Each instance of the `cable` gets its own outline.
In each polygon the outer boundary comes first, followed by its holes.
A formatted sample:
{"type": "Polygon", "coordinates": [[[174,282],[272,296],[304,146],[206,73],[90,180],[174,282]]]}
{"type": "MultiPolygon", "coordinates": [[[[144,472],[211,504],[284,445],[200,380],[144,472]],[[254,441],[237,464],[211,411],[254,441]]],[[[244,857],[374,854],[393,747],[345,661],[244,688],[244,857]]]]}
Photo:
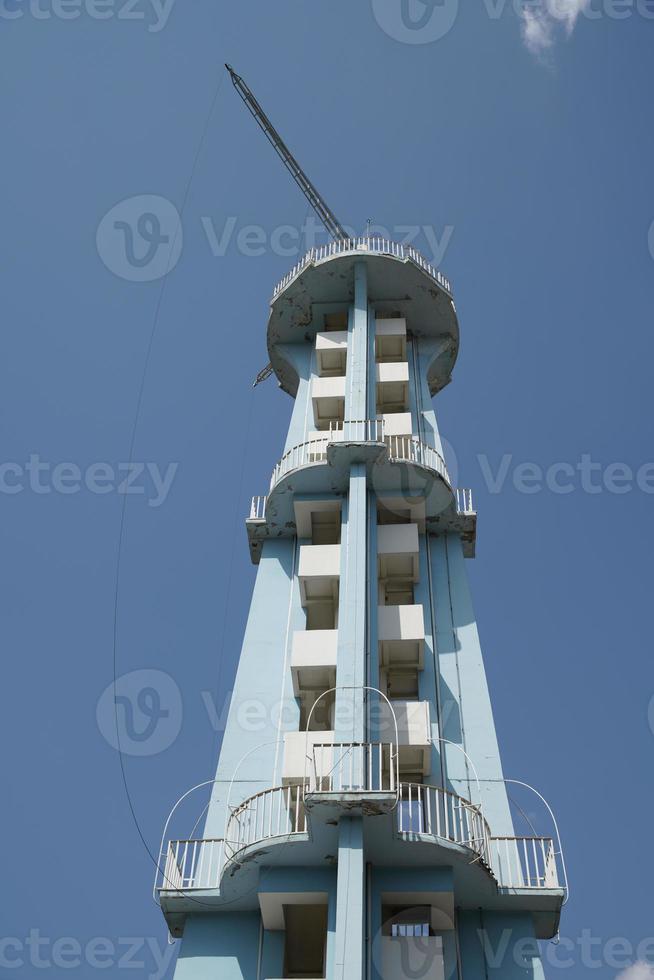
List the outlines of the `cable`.
{"type": "Polygon", "coordinates": [[[534,837],[538,836],[535,828],[532,822],[524,810],[511,795],[507,791],[507,798],[519,812],[529,826],[531,830],[534,837]]]}
{"type": "MultiPolygon", "coordinates": [[[[129,451],[129,465],[132,463],[148,368],[150,362],[156,330],[166,288],[170,266],[168,267],[162,281],[156,304],[137,396],[135,415],[131,433],[129,451]]],[[[113,621],[113,683],[115,692],[117,678],[117,642],[120,575],[126,516],[127,495],[124,494],[121,509],[115,575],[113,621]]],[[[213,95],[193,161],[190,174],[184,191],[180,212],[180,221],[176,228],[169,254],[169,261],[174,252],[174,248],[200,155],[203,148],[217,99],[224,82],[224,76],[221,71],[213,95]]],[[[129,808],[136,830],[147,853],[154,865],[159,869],[159,863],[150,850],[140,826],[129,790],[122,748],[117,704],[114,696],[114,718],[116,730],[119,761],[122,781],[129,808]]]]}

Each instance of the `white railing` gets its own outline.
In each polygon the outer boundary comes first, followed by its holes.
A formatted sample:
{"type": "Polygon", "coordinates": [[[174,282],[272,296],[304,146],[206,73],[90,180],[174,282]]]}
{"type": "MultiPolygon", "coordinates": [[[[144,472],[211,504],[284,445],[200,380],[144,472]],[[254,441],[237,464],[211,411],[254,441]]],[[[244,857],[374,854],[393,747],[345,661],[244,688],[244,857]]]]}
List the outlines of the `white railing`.
{"type": "Polygon", "coordinates": [[[328,437],[329,442],[341,441],[346,442],[384,442],[385,423],[383,419],[368,419],[366,420],[348,420],[341,422],[330,422],[328,437]]]}
{"type": "Polygon", "coordinates": [[[203,840],[180,840],[170,841],[165,856],[163,868],[159,867],[157,889],[160,890],[184,891],[206,889],[214,889],[219,886],[224,854],[224,841],[220,839],[205,839],[203,840]]]}
{"type": "Polygon", "coordinates": [[[244,848],[265,840],[304,833],[306,829],[306,820],[304,808],[304,790],[302,785],[297,784],[267,789],[246,800],[234,809],[228,822],[226,847],[229,857],[233,857],[236,853],[244,848]]]}
{"type": "Polygon", "coordinates": [[[455,490],[456,496],[457,513],[465,515],[471,515],[475,513],[473,505],[472,489],[462,489],[460,488],[455,490]]]}
{"type": "Polygon", "coordinates": [[[555,889],[560,887],[554,843],[551,838],[533,837],[492,837],[491,842],[491,863],[500,886],[512,888],[547,889],[555,889]]]}
{"type": "Polygon", "coordinates": [[[265,509],[267,500],[267,496],[253,496],[252,498],[249,519],[252,520],[265,520],[265,509]]]}
{"type": "Polygon", "coordinates": [[[324,438],[308,441],[294,447],[286,453],[276,465],[273,471],[270,484],[270,491],[288,473],[306,466],[327,462],[327,445],[329,441],[329,433],[326,432],[324,438]]]}
{"type": "Polygon", "coordinates": [[[395,745],[391,743],[356,743],[336,743],[314,744],[312,763],[308,773],[307,793],[354,793],[358,794],[397,793],[397,771],[398,753],[395,745]]]}
{"type": "Polygon", "coordinates": [[[391,436],[386,438],[389,449],[389,459],[393,462],[408,462],[426,467],[439,473],[449,486],[450,482],[448,473],[443,459],[436,449],[411,436],[391,436]]]}
{"type": "MultiPolygon", "coordinates": [[[[476,512],[473,505],[472,490],[459,488],[455,489],[456,499],[457,513],[461,515],[474,515],[476,512]]],[[[267,496],[253,496],[251,502],[251,506],[248,520],[265,520],[265,511],[267,500],[267,496]]]]}
{"type": "Polygon", "coordinates": [[[364,236],[330,242],[324,246],[312,248],[277,285],[273,292],[273,301],[307,266],[327,260],[335,256],[357,251],[364,251],[375,254],[386,255],[410,262],[426,272],[437,284],[451,295],[452,291],[450,281],[431,264],[413,246],[394,242],[388,239],[364,236]]]}
{"type": "Polygon", "coordinates": [[[339,442],[385,442],[388,447],[390,462],[405,462],[422,466],[438,473],[450,487],[450,480],[444,460],[435,448],[411,436],[384,436],[384,424],[382,420],[362,420],[330,424],[330,429],[320,436],[291,448],[284,455],[276,465],[271,476],[270,487],[271,492],[281,479],[289,473],[303,467],[327,462],[327,448],[330,443],[339,442]]]}
{"type": "Polygon", "coordinates": [[[490,830],[479,808],[468,801],[442,788],[419,784],[406,784],[402,783],[398,808],[398,829],[400,833],[425,835],[446,840],[465,846],[490,863],[488,856],[489,848],[490,830]]]}

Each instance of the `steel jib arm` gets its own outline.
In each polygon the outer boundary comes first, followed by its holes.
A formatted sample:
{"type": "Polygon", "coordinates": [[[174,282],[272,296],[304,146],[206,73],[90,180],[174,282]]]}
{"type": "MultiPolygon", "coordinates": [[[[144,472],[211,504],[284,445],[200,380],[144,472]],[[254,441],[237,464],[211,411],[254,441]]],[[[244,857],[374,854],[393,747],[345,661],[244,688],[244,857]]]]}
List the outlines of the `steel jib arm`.
{"type": "Polygon", "coordinates": [[[349,237],[345,230],[285,144],[282,138],[269,119],[258,101],[243,79],[236,73],[230,65],[225,65],[237,91],[300,189],[332,237],[337,240],[343,240],[349,237]]]}

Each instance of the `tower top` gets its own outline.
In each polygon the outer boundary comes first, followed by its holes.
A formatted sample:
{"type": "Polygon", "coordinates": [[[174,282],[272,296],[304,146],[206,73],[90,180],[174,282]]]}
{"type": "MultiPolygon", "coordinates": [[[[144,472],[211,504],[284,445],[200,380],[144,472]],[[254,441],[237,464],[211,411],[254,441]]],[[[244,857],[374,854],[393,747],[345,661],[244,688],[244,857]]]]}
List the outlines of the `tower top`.
{"type": "Polygon", "coordinates": [[[334,242],[310,250],[276,286],[272,296],[267,338],[270,359],[281,388],[294,397],[297,391],[298,376],[292,360],[285,356],[284,345],[302,343],[324,329],[325,316],[346,308],[353,298],[355,264],[364,262],[367,269],[370,301],[377,313],[405,317],[413,334],[420,338],[433,340],[433,357],[426,372],[430,391],[433,396],[450,382],[459,347],[459,326],[450,282],[413,247],[375,237],[363,237],[334,242]]]}

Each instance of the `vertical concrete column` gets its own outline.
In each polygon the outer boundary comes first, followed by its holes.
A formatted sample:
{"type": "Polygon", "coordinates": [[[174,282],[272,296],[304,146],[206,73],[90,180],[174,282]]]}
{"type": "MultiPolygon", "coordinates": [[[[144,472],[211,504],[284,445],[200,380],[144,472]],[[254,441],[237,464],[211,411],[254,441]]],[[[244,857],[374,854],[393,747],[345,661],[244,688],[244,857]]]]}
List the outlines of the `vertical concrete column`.
{"type": "Polygon", "coordinates": [[[365,867],[363,843],[363,826],[361,817],[345,817],[340,819],[339,828],[335,954],[333,980],[361,980],[364,971],[365,917],[365,867]]]}
{"type": "Polygon", "coordinates": [[[354,269],[354,296],[353,313],[349,325],[347,374],[346,383],[345,416],[346,420],[363,420],[368,417],[367,412],[366,383],[368,352],[368,310],[367,287],[367,268],[365,262],[356,262],[354,269]]]}
{"type": "MultiPolygon", "coordinates": [[[[365,715],[364,711],[366,674],[367,572],[367,476],[365,463],[353,463],[350,472],[347,514],[342,535],[337,668],[337,689],[335,711],[336,741],[365,741],[365,715]]],[[[349,326],[345,418],[353,421],[367,419],[368,316],[367,271],[365,262],[356,262],[354,272],[354,304],[349,326]]]]}
{"type": "Polygon", "coordinates": [[[341,545],[341,565],[339,610],[335,716],[336,742],[365,742],[365,705],[367,608],[367,476],[365,463],[356,463],[351,466],[349,485],[347,519],[344,523],[341,545]]]}
{"type": "MultiPolygon", "coordinates": [[[[353,463],[350,470],[347,517],[344,522],[341,546],[341,564],[335,717],[335,742],[366,742],[365,696],[368,589],[367,582],[368,548],[367,519],[367,472],[365,463],[353,463]]],[[[362,817],[341,817],[339,828],[336,921],[333,980],[362,980],[364,972],[365,917],[365,864],[362,817]]],[[[355,264],[354,301],[349,327],[345,414],[346,420],[358,421],[367,419],[368,318],[367,273],[365,262],[355,264]]]]}

